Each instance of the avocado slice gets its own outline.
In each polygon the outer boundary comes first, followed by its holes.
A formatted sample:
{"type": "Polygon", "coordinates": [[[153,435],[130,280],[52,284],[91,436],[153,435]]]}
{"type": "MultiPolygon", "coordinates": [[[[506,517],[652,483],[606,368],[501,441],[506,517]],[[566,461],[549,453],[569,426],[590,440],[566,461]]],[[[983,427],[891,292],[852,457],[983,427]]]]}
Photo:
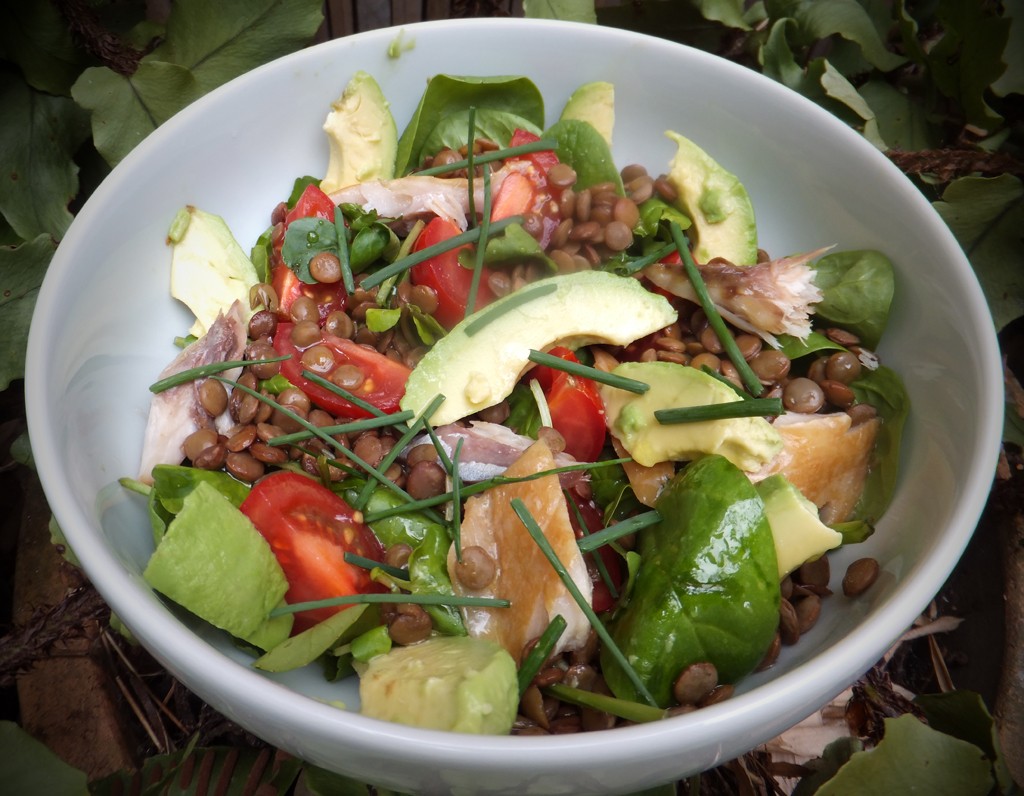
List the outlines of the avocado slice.
{"type": "Polygon", "coordinates": [[[559,344],[573,348],[594,343],[624,345],[674,323],[678,314],[664,297],[647,291],[638,280],[595,270],[553,276],[527,285],[465,318],[433,346],[414,368],[408,380],[400,408],[420,413],[439,393],[447,398],[429,420],[435,425],[444,425],[498,403],[509,395],[529,363],[529,350],[546,350],[559,344]]]}
{"type": "Polygon", "coordinates": [[[778,454],[783,446],[780,434],[762,417],[733,418],[665,425],[655,419],[654,412],[660,409],[725,403],[742,400],[729,386],[695,368],[674,362],[622,362],[611,373],[649,384],[651,388],[641,394],[603,385],[599,389],[605,405],[607,427],[639,464],[649,466],[668,460],[683,461],[697,459],[710,454],[719,454],[741,469],[750,472],[756,471],[778,454]]]}
{"type": "Polygon", "coordinates": [[[717,257],[736,265],[751,265],[756,263],[758,254],[756,222],[751,201],[746,190],[737,177],[723,168],[706,152],[690,140],[675,132],[669,131],[665,134],[677,143],[677,151],[670,165],[668,179],[679,194],[674,204],[691,218],[697,239],[694,258],[704,264],[717,257]]]}
{"type": "Polygon", "coordinates": [[[393,648],[390,652],[372,658],[360,678],[361,713],[369,717],[422,728],[466,733],[504,735],[511,730],[519,702],[516,663],[504,648],[487,639],[467,636],[436,636],[418,644],[393,648]]]}
{"type": "Polygon", "coordinates": [[[775,542],[780,580],[807,561],[811,560],[840,545],[843,539],[842,535],[819,520],[817,507],[809,500],[782,474],[775,474],[757,483],[756,488],[765,505],[765,509],[775,542]]]}
{"type": "Polygon", "coordinates": [[[237,637],[263,649],[270,649],[288,637],[292,624],[292,616],[287,614],[271,619],[269,613],[282,602],[289,584],[271,548],[245,515],[207,481],[199,481],[182,502],[182,508],[171,522],[143,572],[144,579],[154,589],[201,618],[237,637]]]}
{"type": "Polygon", "coordinates": [[[167,240],[172,246],[171,279],[170,294],[190,308],[196,319],[189,332],[197,337],[202,337],[219,314],[238,300],[244,308],[249,306],[249,289],[260,281],[255,268],[232,234],[223,218],[189,205],[178,212],[170,227],[167,240]]]}
{"type": "Polygon", "coordinates": [[[327,172],[319,187],[328,194],[348,186],[373,180],[386,180],[394,177],[397,148],[397,128],[389,104],[375,79],[364,71],[358,71],[347,84],[342,94],[332,105],[323,126],[329,140],[330,150],[327,172]]]}
{"type": "Polygon", "coordinates": [[[594,81],[583,84],[575,90],[566,103],[559,120],[573,119],[590,123],[611,147],[615,117],[614,106],[614,85],[603,81],[594,81]]]}

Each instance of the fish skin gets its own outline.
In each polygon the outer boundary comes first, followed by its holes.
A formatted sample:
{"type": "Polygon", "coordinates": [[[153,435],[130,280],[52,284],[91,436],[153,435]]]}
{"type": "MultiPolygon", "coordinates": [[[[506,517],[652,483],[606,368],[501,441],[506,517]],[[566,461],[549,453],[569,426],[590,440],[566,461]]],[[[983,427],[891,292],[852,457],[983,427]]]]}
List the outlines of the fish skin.
{"type": "MultiPolygon", "coordinates": [[[[222,432],[231,426],[232,422],[227,410],[215,420],[206,413],[199,400],[199,388],[204,380],[198,380],[168,389],[154,395],[150,405],[140,462],[139,481],[152,485],[152,468],[159,464],[179,464],[184,458],[182,446],[187,437],[202,428],[216,427],[222,432]]],[[[159,380],[201,365],[241,359],[246,346],[247,330],[241,304],[235,301],[226,313],[220,313],[205,335],[184,349],[160,372],[159,380]]],[[[220,373],[222,377],[233,380],[239,375],[240,368],[220,373]]]]}

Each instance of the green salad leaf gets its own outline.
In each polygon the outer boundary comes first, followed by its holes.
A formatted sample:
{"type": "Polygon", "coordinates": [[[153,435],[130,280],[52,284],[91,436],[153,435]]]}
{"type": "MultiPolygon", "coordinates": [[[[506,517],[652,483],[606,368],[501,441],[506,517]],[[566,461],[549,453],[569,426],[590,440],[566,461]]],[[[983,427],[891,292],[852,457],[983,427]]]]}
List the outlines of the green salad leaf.
{"type": "Polygon", "coordinates": [[[623,193],[621,177],[606,140],[590,123],[575,119],[561,119],[544,132],[544,137],[557,140],[556,153],[560,161],[571,166],[577,174],[576,189],[582,189],[601,183],[609,182],[615,185],[618,193],[623,193]]]}
{"type": "Polygon", "coordinates": [[[819,259],[814,266],[816,284],[822,291],[824,299],[815,307],[818,318],[851,331],[869,348],[876,348],[887,324],[895,287],[894,269],[891,261],[883,253],[873,250],[834,252],[819,259]]]}
{"type": "Polygon", "coordinates": [[[902,382],[896,372],[883,365],[872,371],[865,370],[851,385],[858,402],[867,403],[873,406],[882,420],[875,446],[872,463],[862,495],[855,509],[854,518],[873,523],[880,517],[891,500],[899,473],[900,444],[904,425],[910,410],[910,401],[902,382]]]}

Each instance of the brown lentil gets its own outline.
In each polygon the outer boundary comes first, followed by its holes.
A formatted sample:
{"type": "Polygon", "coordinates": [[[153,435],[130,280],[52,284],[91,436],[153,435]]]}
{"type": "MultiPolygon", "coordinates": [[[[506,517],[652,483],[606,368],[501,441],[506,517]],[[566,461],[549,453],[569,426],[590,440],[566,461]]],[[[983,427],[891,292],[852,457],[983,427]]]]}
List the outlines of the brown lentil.
{"type": "Polygon", "coordinates": [[[702,708],[717,704],[732,697],[735,691],[735,687],[731,684],[721,684],[717,686],[698,703],[698,707],[702,708]]]}
{"type": "Polygon", "coordinates": [[[408,565],[409,558],[412,552],[412,547],[404,543],[398,543],[388,547],[385,553],[385,562],[390,566],[397,568],[404,568],[408,565]]]}
{"type": "Polygon", "coordinates": [[[272,378],[280,372],[281,362],[264,362],[263,360],[276,358],[277,352],[269,342],[257,341],[248,346],[245,355],[250,364],[246,367],[259,379],[264,380],[272,378]]]}
{"type": "Polygon", "coordinates": [[[445,493],[447,475],[446,471],[436,460],[419,461],[409,467],[406,479],[406,490],[414,500],[419,500],[436,496],[445,493]]]}
{"type": "Polygon", "coordinates": [[[560,162],[551,167],[548,172],[547,177],[549,183],[558,188],[566,188],[575,184],[577,177],[575,170],[568,164],[560,162]]]}
{"type": "Polygon", "coordinates": [[[224,412],[228,404],[228,394],[223,384],[213,379],[205,379],[200,384],[198,389],[199,401],[205,412],[212,417],[218,416],[224,412]]]}
{"type": "Polygon", "coordinates": [[[810,630],[816,623],[820,615],[821,609],[821,598],[815,594],[809,594],[797,601],[794,607],[798,620],[799,633],[802,635],[810,630]]]}
{"type": "Polygon", "coordinates": [[[523,714],[539,726],[546,729],[549,728],[549,718],[545,710],[544,698],[538,686],[532,684],[525,689],[520,702],[520,706],[523,714]]]}
{"type": "Polygon", "coordinates": [[[279,298],[274,288],[270,284],[264,283],[258,283],[249,288],[249,299],[250,309],[255,310],[259,308],[275,314],[279,307],[279,298]]]}
{"type": "Polygon", "coordinates": [[[718,675],[716,667],[710,662],[696,662],[684,668],[675,681],[673,687],[673,696],[679,704],[697,704],[709,694],[718,684],[718,675]]]}
{"type": "Polygon", "coordinates": [[[653,187],[661,199],[669,203],[674,202],[678,197],[678,192],[673,184],[666,176],[662,175],[655,179],[653,187]]]}
{"type": "Polygon", "coordinates": [[[861,364],[857,356],[848,351],[841,351],[833,354],[827,359],[824,370],[826,379],[839,382],[844,384],[848,384],[859,377],[861,373],[861,364]]]}
{"type": "Polygon", "coordinates": [[[628,248],[633,242],[633,237],[632,228],[624,222],[619,220],[611,220],[604,229],[604,242],[607,247],[613,251],[622,251],[628,248]]]}
{"type": "Polygon", "coordinates": [[[249,320],[248,329],[248,337],[252,339],[258,339],[272,336],[276,333],[277,325],[277,313],[266,310],[257,310],[249,320]]]}
{"type": "Polygon", "coordinates": [[[874,584],[880,573],[879,563],[875,559],[866,557],[857,560],[850,564],[842,582],[843,593],[848,597],[853,597],[861,595],[874,584]]]}
{"type": "Polygon", "coordinates": [[[310,276],[318,282],[325,284],[334,284],[340,282],[342,278],[342,270],[340,260],[333,252],[321,251],[311,257],[309,264],[310,276]]]}
{"type": "Polygon", "coordinates": [[[355,441],[352,448],[353,452],[372,467],[376,467],[381,461],[385,453],[380,437],[375,433],[371,432],[361,433],[355,441]]]}
{"type": "Polygon", "coordinates": [[[288,387],[280,392],[277,398],[278,404],[287,408],[301,411],[303,418],[307,417],[312,407],[309,397],[300,389],[296,387],[288,387]]]}
{"type": "Polygon", "coordinates": [[[787,599],[780,600],[780,621],[779,628],[782,644],[789,646],[794,644],[799,640],[800,632],[800,624],[794,605],[787,599]]]}
{"type": "Polygon", "coordinates": [[[827,555],[822,555],[811,561],[806,562],[799,567],[797,571],[797,577],[800,583],[805,585],[820,586],[827,586],[830,580],[830,562],[827,555]]]}
{"type": "Polygon", "coordinates": [[[401,645],[410,645],[426,639],[431,634],[432,624],[430,617],[422,607],[415,604],[401,603],[396,606],[397,610],[394,618],[388,625],[388,633],[394,643],[401,645]]]}
{"type": "Polygon", "coordinates": [[[182,446],[185,457],[193,462],[204,450],[218,443],[218,434],[215,428],[210,427],[200,429],[189,435],[184,441],[182,446]]]}
{"type": "Polygon", "coordinates": [[[788,375],[792,363],[787,356],[780,351],[769,349],[760,352],[752,357],[749,364],[755,374],[763,384],[770,384],[779,381],[788,375]]]}
{"type": "Polygon", "coordinates": [[[735,336],[735,342],[740,353],[747,362],[762,350],[762,341],[760,337],[750,334],[739,334],[735,336]]]}
{"type": "Polygon", "coordinates": [[[346,363],[337,367],[328,377],[329,381],[337,386],[351,391],[356,389],[365,381],[365,376],[361,369],[354,365],[346,363]]]}
{"type": "Polygon", "coordinates": [[[784,407],[789,411],[808,414],[816,413],[824,405],[825,395],[822,388],[816,382],[804,377],[799,377],[790,381],[783,389],[782,399],[784,407]]]}
{"type": "Polygon", "coordinates": [[[776,661],[781,651],[781,636],[779,632],[776,632],[766,652],[756,669],[758,671],[762,671],[772,666],[776,661]]]}
{"type": "Polygon", "coordinates": [[[708,325],[700,334],[700,342],[705,351],[716,355],[724,352],[724,347],[713,329],[708,325]]]}
{"type": "Polygon", "coordinates": [[[855,404],[846,410],[850,416],[852,421],[852,425],[854,426],[872,419],[877,416],[877,410],[871,404],[855,404]]]}
{"type": "Polygon", "coordinates": [[[303,349],[319,341],[321,337],[321,330],[317,322],[312,320],[302,320],[295,323],[290,333],[291,341],[296,348],[303,349]]]}
{"type": "Polygon", "coordinates": [[[236,432],[229,436],[225,444],[229,452],[236,452],[244,450],[254,443],[256,436],[256,430],[255,425],[251,425],[240,426],[236,432]]]}
{"type": "Polygon", "coordinates": [[[830,403],[842,409],[846,409],[852,406],[855,400],[855,394],[850,386],[839,381],[829,380],[827,379],[821,383],[821,388],[824,392],[825,396],[830,403]]]}
{"type": "Polygon", "coordinates": [[[257,441],[252,443],[248,450],[251,455],[257,460],[266,464],[272,464],[279,465],[288,461],[288,454],[286,450],[280,447],[272,446],[257,441]]]}
{"type": "Polygon", "coordinates": [[[537,432],[537,438],[544,441],[553,453],[559,453],[565,450],[565,439],[556,429],[546,426],[541,426],[537,432]]]}
{"type": "Polygon", "coordinates": [[[845,347],[849,347],[860,343],[860,338],[856,335],[843,329],[837,328],[827,328],[824,335],[831,341],[837,344],[845,347]]]}
{"type": "Polygon", "coordinates": [[[636,204],[639,205],[651,198],[654,193],[654,181],[650,176],[645,174],[627,182],[624,186],[630,199],[636,204]]]}
{"type": "Polygon", "coordinates": [[[584,190],[576,193],[574,216],[575,220],[582,223],[589,220],[592,203],[592,196],[590,190],[584,190]]]}
{"type": "Polygon", "coordinates": [[[461,551],[461,559],[457,560],[454,568],[456,577],[467,588],[473,590],[482,590],[492,583],[497,573],[497,563],[487,550],[479,546],[473,545],[465,548],[461,551]]]}
{"type": "Polygon", "coordinates": [[[722,363],[720,358],[713,353],[703,352],[693,357],[690,363],[691,366],[700,369],[706,367],[715,372],[719,371],[722,363]]]}
{"type": "Polygon", "coordinates": [[[310,321],[317,322],[319,319],[319,312],[317,304],[315,300],[302,294],[294,299],[289,309],[289,317],[296,323],[303,321],[310,321]]]}
{"type": "Polygon", "coordinates": [[[265,466],[247,451],[227,452],[225,463],[225,467],[230,474],[242,481],[251,483],[255,481],[265,473],[265,466]]]}
{"type": "Polygon", "coordinates": [[[221,441],[204,448],[191,459],[193,466],[200,469],[215,470],[219,470],[224,466],[228,453],[226,446],[221,441]]]}

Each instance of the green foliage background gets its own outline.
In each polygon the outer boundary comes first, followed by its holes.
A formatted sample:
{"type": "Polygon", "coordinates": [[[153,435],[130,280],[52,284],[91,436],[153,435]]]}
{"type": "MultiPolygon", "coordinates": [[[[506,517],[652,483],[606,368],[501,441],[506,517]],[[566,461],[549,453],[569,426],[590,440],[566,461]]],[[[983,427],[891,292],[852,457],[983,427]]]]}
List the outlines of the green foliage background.
{"type": "MultiPolygon", "coordinates": [[[[699,47],[763,72],[836,114],[888,155],[928,197],[964,247],[985,292],[997,331],[1003,331],[1024,319],[1024,0],[625,0],[595,4],[594,0],[523,0],[527,16],[567,19],[637,30],[699,47]]],[[[310,44],[323,21],[322,3],[312,0],[174,0],[165,19],[148,17],[142,0],[0,0],[0,310],[5,332],[0,338],[0,391],[24,376],[26,342],[34,303],[49,262],[79,207],[110,169],[161,123],[207,91],[261,64],[310,44]]],[[[909,717],[888,720],[886,738],[869,760],[853,738],[830,747],[798,793],[877,793],[881,783],[922,784],[905,764],[909,757],[929,762],[939,790],[956,781],[957,793],[1015,792],[993,740],[991,716],[974,696],[953,696],[955,711],[932,700],[922,705],[931,727],[909,717]]],[[[361,785],[335,782],[323,792],[366,792],[361,785]]],[[[1024,443],[1024,424],[1008,424],[1008,437],[1024,443]]]]}

